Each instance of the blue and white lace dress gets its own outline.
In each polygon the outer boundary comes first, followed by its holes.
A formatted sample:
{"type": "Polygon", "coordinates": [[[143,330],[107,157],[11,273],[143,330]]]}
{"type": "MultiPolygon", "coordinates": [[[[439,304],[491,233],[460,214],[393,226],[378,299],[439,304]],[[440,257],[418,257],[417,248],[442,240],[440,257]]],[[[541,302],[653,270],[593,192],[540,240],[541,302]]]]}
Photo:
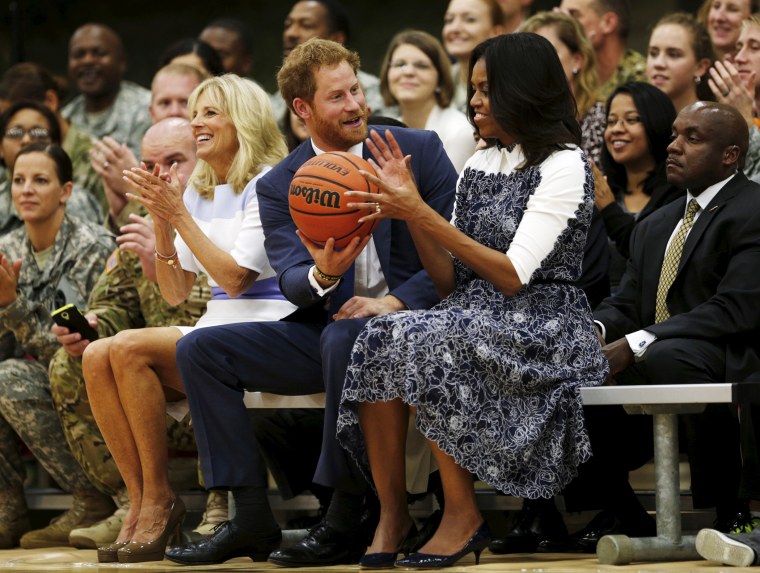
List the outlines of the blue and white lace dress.
{"type": "Polygon", "coordinates": [[[366,452],[356,413],[358,402],[400,399],[417,408],[416,425],[424,435],[480,479],[509,494],[531,498],[554,496],[577,472],[577,466],[591,455],[578,387],[603,384],[608,368],[596,336],[590,308],[583,292],[572,284],[580,275],[583,249],[592,213],[594,189],[590,167],[580,150],[557,151],[538,167],[515,172],[523,157],[519,145],[509,149],[491,148],[474,154],[459,178],[456,200],[455,226],[479,242],[509,255],[525,286],[514,296],[507,297],[455,258],[456,287],[453,293],[430,310],[405,311],[373,318],[358,337],[353,348],[339,411],[337,436],[369,478],[366,452]]]}

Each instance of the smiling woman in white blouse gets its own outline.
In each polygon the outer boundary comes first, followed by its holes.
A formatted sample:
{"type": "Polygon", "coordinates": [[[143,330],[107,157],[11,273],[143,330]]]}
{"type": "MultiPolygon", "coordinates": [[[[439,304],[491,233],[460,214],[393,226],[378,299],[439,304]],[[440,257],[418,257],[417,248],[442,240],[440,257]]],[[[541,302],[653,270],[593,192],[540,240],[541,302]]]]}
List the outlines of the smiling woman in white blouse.
{"type": "Polygon", "coordinates": [[[435,37],[423,31],[409,30],[395,35],[390,43],[381,68],[381,93],[387,106],[397,105],[400,111],[400,120],[409,127],[436,131],[442,140],[445,150],[458,172],[476,149],[473,129],[465,115],[451,104],[454,90],[450,64],[442,45],[435,37]]]}

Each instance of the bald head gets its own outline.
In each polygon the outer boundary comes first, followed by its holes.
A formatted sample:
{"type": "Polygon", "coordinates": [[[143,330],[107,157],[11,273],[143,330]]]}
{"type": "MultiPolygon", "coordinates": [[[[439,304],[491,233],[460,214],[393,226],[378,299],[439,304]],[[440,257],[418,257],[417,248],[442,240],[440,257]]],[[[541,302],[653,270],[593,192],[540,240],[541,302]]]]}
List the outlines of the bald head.
{"type": "Polygon", "coordinates": [[[186,186],[196,162],[196,147],[190,123],[187,119],[176,117],[169,117],[154,124],[148,129],[143,137],[141,149],[142,159],[150,171],[158,164],[161,173],[169,173],[172,163],[177,163],[179,179],[182,186],[186,186]]]}
{"type": "Polygon", "coordinates": [[[745,157],[747,152],[749,139],[749,129],[746,121],[737,109],[733,106],[718,102],[700,101],[689,106],[700,115],[702,121],[713,130],[718,141],[725,146],[738,145],[740,152],[740,163],[739,167],[743,167],[745,157]]]}
{"type": "Polygon", "coordinates": [[[674,139],[668,148],[667,177],[670,183],[689,190],[695,197],[706,188],[727,178],[743,167],[748,147],[749,131],[745,120],[735,108],[721,103],[700,101],[686,107],[679,113],[673,125],[674,139]]]}
{"type": "Polygon", "coordinates": [[[126,71],[126,58],[120,37],[109,27],[102,24],[86,24],[77,29],[72,36],[69,43],[68,72],[78,90],[84,95],[88,111],[101,111],[110,105],[118,92],[121,80],[126,71]]]}

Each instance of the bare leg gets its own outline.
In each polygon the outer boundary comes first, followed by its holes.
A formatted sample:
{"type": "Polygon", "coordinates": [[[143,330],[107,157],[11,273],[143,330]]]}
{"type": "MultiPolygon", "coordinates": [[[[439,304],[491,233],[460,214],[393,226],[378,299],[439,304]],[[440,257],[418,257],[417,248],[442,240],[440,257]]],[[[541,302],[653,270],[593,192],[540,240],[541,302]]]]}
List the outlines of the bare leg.
{"type": "Polygon", "coordinates": [[[438,465],[442,482],[445,501],[445,506],[440,525],[433,536],[418,552],[436,555],[450,555],[461,549],[483,522],[483,518],[477,506],[474,490],[472,474],[457,464],[452,457],[442,452],[435,442],[427,440],[438,465]]]}
{"type": "Polygon", "coordinates": [[[122,331],[114,336],[110,349],[110,357],[120,401],[138,454],[142,477],[142,502],[133,541],[152,541],[162,532],[175,496],[168,481],[168,459],[166,428],[166,404],[165,391],[174,398],[182,396],[182,385],[176,365],[176,343],[182,336],[178,328],[169,327],[122,331]]]}
{"type": "Polygon", "coordinates": [[[358,407],[358,415],[366,446],[373,479],[380,501],[380,518],[372,543],[366,553],[395,552],[408,532],[412,522],[408,509],[405,482],[405,451],[409,412],[408,407],[400,398],[385,402],[361,402],[358,407]]]}
{"type": "Polygon", "coordinates": [[[124,481],[130,500],[130,506],[116,541],[121,542],[130,541],[134,532],[140,512],[142,496],[142,470],[136,445],[132,437],[131,430],[120,401],[115,379],[109,357],[112,338],[106,338],[94,342],[88,345],[83,356],[82,367],[88,396],[94,417],[124,481]]]}

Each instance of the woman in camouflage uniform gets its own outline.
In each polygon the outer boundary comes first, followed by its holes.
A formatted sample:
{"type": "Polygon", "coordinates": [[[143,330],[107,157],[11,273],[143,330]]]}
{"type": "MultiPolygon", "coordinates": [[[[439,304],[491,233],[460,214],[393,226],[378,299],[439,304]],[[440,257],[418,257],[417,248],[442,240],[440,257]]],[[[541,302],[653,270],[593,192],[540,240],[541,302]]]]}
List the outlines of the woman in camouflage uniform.
{"type": "MultiPolygon", "coordinates": [[[[65,206],[72,192],[72,166],[67,154],[58,145],[30,144],[17,152],[11,172],[12,203],[24,225],[0,237],[0,410],[0,547],[12,546],[29,527],[22,487],[24,476],[23,464],[18,452],[18,435],[60,486],[74,496],[74,507],[49,527],[66,528],[80,527],[103,518],[113,512],[113,504],[109,497],[96,491],[67,448],[56,447],[65,441],[50,395],[47,369],[50,358],[60,346],[51,331],[51,311],[70,303],[82,306],[103,268],[105,260],[115,244],[111,235],[100,226],[71,218],[65,212],[65,206]]],[[[22,548],[35,547],[36,531],[21,537],[22,548]]]]}

